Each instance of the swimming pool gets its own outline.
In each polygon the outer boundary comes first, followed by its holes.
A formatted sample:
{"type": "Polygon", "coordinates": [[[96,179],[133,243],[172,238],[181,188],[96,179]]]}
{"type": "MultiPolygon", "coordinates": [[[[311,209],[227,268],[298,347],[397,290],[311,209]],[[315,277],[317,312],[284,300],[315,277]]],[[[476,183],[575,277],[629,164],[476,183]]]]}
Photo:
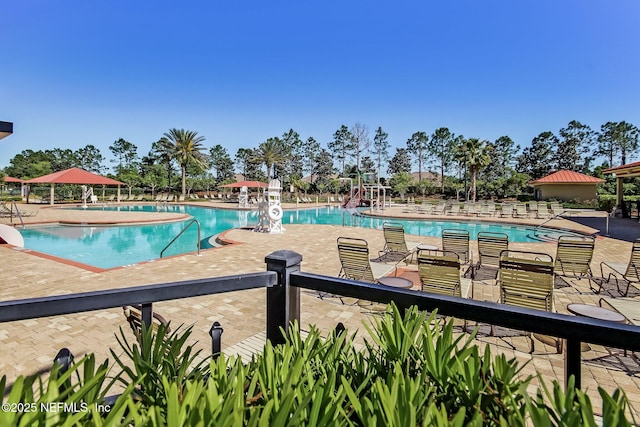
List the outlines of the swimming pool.
{"type": "MultiPolygon", "coordinates": [[[[162,224],[120,226],[48,226],[21,230],[25,243],[25,248],[95,267],[105,269],[158,259],[162,250],[185,226],[189,220],[162,224]]],[[[201,226],[202,247],[206,248],[210,237],[232,228],[256,225],[258,220],[257,211],[219,209],[187,205],[161,206],[157,207],[153,205],[137,206],[128,206],[89,208],[94,209],[149,212],[159,209],[168,212],[185,213],[198,220],[201,226]]],[[[535,242],[541,240],[534,235],[534,228],[520,225],[479,222],[462,222],[423,220],[392,220],[402,223],[407,234],[426,236],[441,236],[443,229],[459,229],[468,230],[472,239],[477,239],[477,232],[502,232],[508,234],[511,242],[535,242]]],[[[344,210],[336,207],[321,207],[284,211],[283,224],[323,224],[366,227],[381,229],[384,222],[391,219],[362,216],[354,217],[344,210]]],[[[164,257],[196,251],[197,227],[191,227],[165,251],[164,257]]],[[[567,232],[545,228],[537,233],[552,238],[567,232]]]]}

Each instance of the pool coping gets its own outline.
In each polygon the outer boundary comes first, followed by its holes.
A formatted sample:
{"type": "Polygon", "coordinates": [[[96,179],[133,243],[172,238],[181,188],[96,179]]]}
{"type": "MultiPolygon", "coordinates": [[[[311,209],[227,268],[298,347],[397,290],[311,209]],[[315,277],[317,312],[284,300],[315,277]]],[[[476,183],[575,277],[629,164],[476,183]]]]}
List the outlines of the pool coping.
{"type": "MultiPolygon", "coordinates": [[[[121,226],[131,226],[151,224],[160,224],[185,221],[193,216],[174,212],[141,212],[108,210],[107,212],[117,212],[117,215],[140,214],[152,215],[163,214],[169,216],[159,219],[154,218],[136,219],[127,218],[120,220],[78,220],[60,219],[47,221],[25,222],[25,228],[34,228],[40,226],[91,226],[98,227],[121,226]]],[[[492,223],[501,225],[508,224],[519,226],[535,227],[541,224],[523,221],[511,221],[517,218],[509,218],[509,221],[503,219],[496,221],[496,218],[426,215],[416,216],[410,215],[390,216],[361,211],[362,216],[374,218],[386,218],[390,220],[430,221],[453,222],[465,222],[492,223]]],[[[134,265],[140,265],[188,255],[196,252],[188,252],[151,260],[107,268],[101,268],[48,254],[32,249],[18,248],[13,248],[36,256],[97,273],[127,268],[134,265]]],[[[230,239],[227,235],[234,230],[253,230],[254,227],[245,226],[241,227],[233,227],[218,233],[215,240],[220,246],[202,249],[200,251],[208,251],[212,249],[221,249],[225,247],[244,244],[245,242],[230,239]]],[[[591,233],[580,230],[548,225],[543,226],[551,229],[585,235],[595,235],[598,229],[591,233]]],[[[179,203],[178,205],[187,205],[212,209],[227,210],[244,210],[235,208],[186,203],[179,203]]],[[[330,205],[302,206],[289,206],[285,206],[285,210],[308,210],[327,207],[330,205]]],[[[41,207],[45,209],[56,209],[61,210],[68,209],[68,205],[64,207],[41,207]]],[[[20,224],[9,224],[19,228],[20,224]]],[[[105,212],[98,210],[92,210],[92,212],[105,212]]],[[[603,238],[605,236],[594,236],[603,238]]]]}

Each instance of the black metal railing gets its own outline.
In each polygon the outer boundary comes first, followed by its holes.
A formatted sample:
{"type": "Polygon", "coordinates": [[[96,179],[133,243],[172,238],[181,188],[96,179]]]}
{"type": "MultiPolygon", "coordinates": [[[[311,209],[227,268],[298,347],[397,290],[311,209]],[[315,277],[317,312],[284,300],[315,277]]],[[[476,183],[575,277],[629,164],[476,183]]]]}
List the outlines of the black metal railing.
{"type": "MultiPolygon", "coordinates": [[[[420,310],[430,311],[436,309],[441,314],[467,320],[547,335],[565,339],[565,382],[572,374],[575,378],[576,386],[580,388],[581,370],[581,343],[593,343],[625,350],[640,351],[640,328],[636,326],[522,308],[495,303],[442,296],[321,275],[300,272],[301,255],[291,251],[282,250],[266,256],[267,268],[265,272],[135,287],[29,299],[0,302],[0,322],[14,321],[112,308],[133,304],[141,304],[143,308],[143,321],[150,325],[152,314],[152,303],[163,301],[259,288],[266,288],[266,337],[275,344],[285,342],[280,328],[287,330],[291,321],[300,319],[300,288],[383,303],[394,301],[399,308],[406,308],[415,304],[420,310]]],[[[213,341],[212,348],[213,353],[219,352],[222,329],[219,324],[214,324],[210,332],[213,341]]]]}

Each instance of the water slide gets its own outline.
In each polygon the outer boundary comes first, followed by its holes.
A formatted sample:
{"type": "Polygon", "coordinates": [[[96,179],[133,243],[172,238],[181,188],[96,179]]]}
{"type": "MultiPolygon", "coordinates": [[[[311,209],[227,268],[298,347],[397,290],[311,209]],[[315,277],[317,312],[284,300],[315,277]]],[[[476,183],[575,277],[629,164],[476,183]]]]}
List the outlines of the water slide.
{"type": "Polygon", "coordinates": [[[0,243],[4,243],[12,245],[18,247],[24,247],[24,240],[20,232],[15,228],[8,225],[0,224],[0,243]]]}

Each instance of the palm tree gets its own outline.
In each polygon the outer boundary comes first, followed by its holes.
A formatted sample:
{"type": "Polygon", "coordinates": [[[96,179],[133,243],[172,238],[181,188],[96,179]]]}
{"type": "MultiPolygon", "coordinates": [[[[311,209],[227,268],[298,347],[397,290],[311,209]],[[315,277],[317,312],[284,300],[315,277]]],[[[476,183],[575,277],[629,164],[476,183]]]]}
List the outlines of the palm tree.
{"type": "Polygon", "coordinates": [[[186,174],[188,166],[192,165],[197,166],[202,168],[206,168],[205,155],[201,151],[205,148],[201,143],[205,140],[205,136],[198,136],[197,132],[174,128],[165,133],[159,141],[159,144],[164,152],[165,152],[180,165],[182,173],[182,195],[186,197],[186,174]]]}
{"type": "Polygon", "coordinates": [[[487,151],[487,147],[488,141],[480,140],[477,138],[470,138],[462,141],[461,145],[456,148],[456,157],[465,163],[465,167],[468,167],[471,177],[471,185],[472,201],[476,202],[476,177],[479,170],[485,167],[490,163],[491,159],[487,151]]]}
{"type": "Polygon", "coordinates": [[[288,151],[283,145],[278,137],[269,138],[264,142],[260,144],[254,156],[255,160],[265,164],[267,168],[267,180],[271,179],[271,171],[274,166],[279,163],[284,163],[288,158],[288,151]]]}

